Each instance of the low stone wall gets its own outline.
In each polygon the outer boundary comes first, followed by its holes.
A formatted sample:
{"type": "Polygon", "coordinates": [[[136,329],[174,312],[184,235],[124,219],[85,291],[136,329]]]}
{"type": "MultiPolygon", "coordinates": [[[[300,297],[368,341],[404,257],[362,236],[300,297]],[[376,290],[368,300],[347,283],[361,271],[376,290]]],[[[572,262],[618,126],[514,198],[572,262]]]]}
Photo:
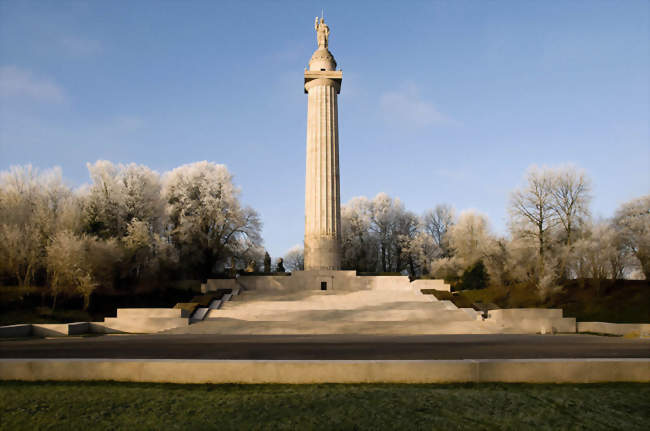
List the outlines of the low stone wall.
{"type": "Polygon", "coordinates": [[[16,324],[12,325],[4,326],[0,327],[0,337],[4,338],[8,338],[27,337],[32,335],[32,324],[16,324]]]}
{"type": "Polygon", "coordinates": [[[531,308],[514,308],[512,309],[497,309],[488,311],[488,318],[493,319],[498,322],[506,322],[524,319],[555,319],[563,317],[563,309],[531,308]]]}
{"type": "Polygon", "coordinates": [[[489,311],[487,321],[491,321],[500,326],[507,332],[534,333],[553,333],[557,332],[572,333],[576,332],[576,318],[563,318],[563,309],[522,308],[520,309],[498,309],[489,311]]]}
{"type": "Polygon", "coordinates": [[[357,276],[355,271],[310,270],[306,271],[296,271],[288,275],[249,275],[241,276],[236,279],[209,279],[202,288],[207,292],[215,291],[219,289],[234,289],[238,286],[250,291],[283,292],[291,292],[321,289],[321,283],[325,281],[327,290],[342,291],[355,291],[369,289],[392,290],[397,291],[409,289],[410,284],[407,276],[357,276]]]}
{"type": "Polygon", "coordinates": [[[170,308],[135,308],[133,309],[118,309],[116,318],[105,318],[103,322],[85,322],[46,324],[30,324],[12,325],[0,327],[0,337],[11,338],[32,336],[43,337],[77,335],[89,333],[154,333],[189,325],[189,310],[170,308]]]}
{"type": "Polygon", "coordinates": [[[626,335],[650,337],[650,324],[625,324],[601,322],[577,322],[577,332],[584,333],[594,333],[625,336],[626,335]]]}
{"type": "Polygon", "coordinates": [[[178,308],[128,308],[126,309],[117,309],[117,318],[105,318],[103,322],[97,322],[93,326],[98,332],[109,333],[119,332],[138,333],[155,333],[170,329],[187,326],[189,325],[189,310],[178,308]]]}
{"type": "Polygon", "coordinates": [[[559,319],[525,319],[515,322],[511,322],[503,325],[509,332],[528,333],[539,333],[543,334],[558,333],[576,333],[576,318],[561,318],[559,319]]]}
{"type": "Polygon", "coordinates": [[[148,318],[182,318],[190,316],[190,311],[182,308],[121,308],[117,310],[117,319],[127,319],[147,317],[148,318]]]}
{"type": "Polygon", "coordinates": [[[32,324],[32,335],[37,337],[60,336],[65,336],[69,335],[68,330],[68,324],[32,324]]]}
{"type": "Polygon", "coordinates": [[[646,382],[650,382],[650,359],[575,359],[511,360],[289,360],[182,360],[38,359],[0,359],[0,380],[21,380],[32,381],[47,380],[68,381],[91,380],[109,380],[135,382],[187,383],[277,383],[292,384],[315,383],[448,383],[471,382],[546,383],[646,382]]]}
{"type": "Polygon", "coordinates": [[[410,289],[410,282],[407,276],[396,275],[398,276],[380,276],[358,277],[354,277],[371,284],[370,285],[377,290],[385,290],[398,295],[400,291],[405,291],[410,289]]]}
{"type": "Polygon", "coordinates": [[[34,336],[40,337],[59,336],[77,335],[91,332],[90,323],[86,322],[74,322],[76,323],[53,324],[23,324],[4,326],[0,327],[0,338],[10,338],[34,336]]]}
{"type": "Polygon", "coordinates": [[[105,318],[104,323],[96,323],[95,328],[103,327],[102,333],[114,333],[118,332],[137,333],[155,333],[170,329],[189,326],[189,318],[172,318],[154,317],[152,318],[144,316],[145,317],[119,318],[105,318]]]}
{"type": "Polygon", "coordinates": [[[89,322],[89,333],[100,334],[112,334],[127,333],[127,332],[106,326],[105,322],[89,322]]]}

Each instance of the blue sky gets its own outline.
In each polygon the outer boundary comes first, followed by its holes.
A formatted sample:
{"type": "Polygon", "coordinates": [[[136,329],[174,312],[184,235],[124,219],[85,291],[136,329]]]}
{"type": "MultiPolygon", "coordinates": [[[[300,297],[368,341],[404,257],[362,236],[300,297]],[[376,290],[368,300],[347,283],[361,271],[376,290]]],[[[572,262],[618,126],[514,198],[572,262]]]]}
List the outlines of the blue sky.
{"type": "Polygon", "coordinates": [[[308,2],[141,1],[98,2],[0,1],[0,169],[29,162],[40,168],[60,166],[73,187],[89,181],[85,163],[99,159],[144,164],[160,172],[201,159],[227,164],[242,190],[243,201],[258,210],[263,218],[265,245],[275,257],[302,241],[304,221],[304,176],[306,101],[302,73],[316,45],[312,22],[323,6],[331,31],[330,48],[344,73],[339,102],[341,190],[343,203],[355,196],[385,193],[401,198],[408,208],[419,213],[439,203],[450,203],[460,210],[474,208],[488,215],[496,232],[505,232],[509,191],[520,184],[528,166],[572,163],[586,170],[593,181],[593,214],[608,218],[621,202],[650,192],[649,2],[645,1],[590,1],[308,2]]]}

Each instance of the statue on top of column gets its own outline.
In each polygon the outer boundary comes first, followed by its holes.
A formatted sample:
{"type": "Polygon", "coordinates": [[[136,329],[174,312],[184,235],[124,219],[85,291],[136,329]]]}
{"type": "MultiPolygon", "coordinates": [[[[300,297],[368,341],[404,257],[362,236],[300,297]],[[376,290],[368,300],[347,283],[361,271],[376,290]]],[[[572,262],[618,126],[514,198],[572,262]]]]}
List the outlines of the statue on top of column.
{"type": "Polygon", "coordinates": [[[315,23],[314,27],[317,33],[317,40],[319,49],[323,48],[327,49],[328,47],[329,27],[325,23],[323,18],[315,17],[315,23]]]}

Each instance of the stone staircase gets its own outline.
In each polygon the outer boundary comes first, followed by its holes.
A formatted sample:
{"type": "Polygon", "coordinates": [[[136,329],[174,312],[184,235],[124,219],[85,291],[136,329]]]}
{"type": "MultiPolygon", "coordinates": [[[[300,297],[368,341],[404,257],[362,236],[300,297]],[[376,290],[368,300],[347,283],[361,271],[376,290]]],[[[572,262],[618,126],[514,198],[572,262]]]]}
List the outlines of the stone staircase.
{"type": "Polygon", "coordinates": [[[236,282],[237,294],[228,301],[206,311],[203,319],[189,326],[165,331],[169,333],[256,334],[425,334],[490,333],[501,332],[495,324],[483,321],[479,312],[472,309],[459,309],[449,301],[439,301],[432,295],[424,295],[409,282],[408,277],[356,277],[361,279],[352,290],[311,290],[285,289],[277,282],[273,289],[256,288],[245,290],[243,283],[236,282]]]}
{"type": "Polygon", "coordinates": [[[230,293],[226,293],[222,295],[218,298],[211,299],[207,305],[208,306],[199,306],[195,308],[190,317],[190,323],[195,323],[199,321],[203,321],[210,313],[213,310],[219,310],[223,305],[229,301],[235,296],[239,295],[241,291],[240,287],[235,285],[231,288],[225,291],[230,291],[230,293]]]}

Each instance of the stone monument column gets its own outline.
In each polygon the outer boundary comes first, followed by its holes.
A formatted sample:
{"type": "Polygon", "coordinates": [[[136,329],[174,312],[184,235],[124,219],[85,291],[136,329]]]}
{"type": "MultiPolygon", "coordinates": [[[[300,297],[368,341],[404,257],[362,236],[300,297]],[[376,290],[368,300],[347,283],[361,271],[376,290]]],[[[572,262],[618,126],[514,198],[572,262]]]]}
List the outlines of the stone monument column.
{"type": "Polygon", "coordinates": [[[306,168],[304,262],[305,270],[340,270],[340,244],[341,236],[340,213],[340,191],[338,133],[338,113],[337,96],[340,92],[342,72],[336,70],[336,61],[328,49],[329,28],[325,23],[323,18],[316,18],[315,29],[317,34],[318,48],[309,60],[309,68],[304,75],[304,87],[308,97],[306,168]]]}

